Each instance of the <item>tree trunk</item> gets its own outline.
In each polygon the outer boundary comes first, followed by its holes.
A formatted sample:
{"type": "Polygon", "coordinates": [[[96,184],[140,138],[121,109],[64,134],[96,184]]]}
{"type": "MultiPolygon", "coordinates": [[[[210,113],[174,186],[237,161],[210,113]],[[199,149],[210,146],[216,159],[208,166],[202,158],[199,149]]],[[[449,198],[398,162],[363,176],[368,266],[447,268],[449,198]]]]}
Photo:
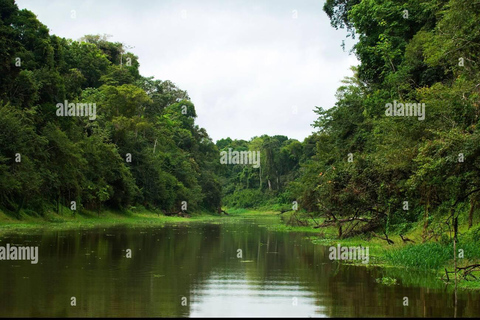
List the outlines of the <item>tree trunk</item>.
{"type": "Polygon", "coordinates": [[[262,188],[262,170],[260,165],[259,175],[260,179],[260,191],[262,188]]]}
{"type": "Polygon", "coordinates": [[[470,229],[472,227],[473,221],[473,215],[475,208],[475,201],[473,197],[471,197],[470,202],[469,218],[468,223],[468,228],[470,229]]]}
{"type": "Polygon", "coordinates": [[[22,199],[18,207],[17,208],[16,212],[16,216],[19,220],[20,216],[20,212],[23,207],[25,200],[26,197],[25,194],[22,197],[22,199]]]}
{"type": "Polygon", "coordinates": [[[456,299],[457,285],[457,255],[456,248],[457,238],[458,222],[457,218],[454,217],[453,220],[454,220],[453,224],[454,228],[454,240],[453,244],[454,256],[454,262],[455,280],[455,297],[456,299]]]}
{"type": "Polygon", "coordinates": [[[280,188],[279,177],[278,176],[278,172],[276,169],[276,175],[277,189],[278,191],[280,188]]]}
{"type": "Polygon", "coordinates": [[[423,234],[423,239],[425,242],[426,237],[426,233],[428,226],[428,215],[429,205],[430,189],[429,189],[427,197],[427,201],[425,209],[424,219],[423,234]]]}

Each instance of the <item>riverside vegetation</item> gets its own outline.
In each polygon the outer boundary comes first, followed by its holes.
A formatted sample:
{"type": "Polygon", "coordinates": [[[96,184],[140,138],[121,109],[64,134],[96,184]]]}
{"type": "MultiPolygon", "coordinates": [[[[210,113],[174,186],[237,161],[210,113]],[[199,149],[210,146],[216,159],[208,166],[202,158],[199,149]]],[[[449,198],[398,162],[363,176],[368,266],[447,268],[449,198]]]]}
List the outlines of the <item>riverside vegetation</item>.
{"type": "Polygon", "coordinates": [[[281,135],[252,137],[249,141],[226,138],[213,143],[206,130],[195,125],[195,107],[187,93],[170,81],[143,77],[139,73],[139,60],[120,43],[108,41],[106,36],[88,35],[77,41],[56,37],[28,10],[20,10],[12,0],[0,0],[0,57],[0,219],[3,231],[44,225],[48,222],[64,222],[56,227],[107,223],[136,223],[149,224],[211,218],[223,208],[233,216],[241,215],[242,209],[280,212],[284,222],[269,226],[279,230],[307,231],[314,241],[323,244],[367,245],[378,263],[435,270],[452,284],[454,264],[462,287],[479,288],[480,238],[479,200],[480,196],[480,69],[478,58],[480,5],[470,0],[407,0],[402,3],[383,0],[327,0],[324,9],[334,28],[347,28],[349,36],[359,39],[352,49],[361,62],[338,90],[336,104],[330,108],[316,108],[315,132],[302,142],[281,135]],[[259,153],[259,166],[222,164],[219,156],[231,151],[259,153]],[[385,109],[399,103],[424,105],[422,117],[406,116],[402,110],[394,110],[402,117],[388,117],[385,109]],[[62,103],[95,107],[95,114],[79,116],[62,103]],[[190,217],[168,217],[179,213],[190,217]]]}

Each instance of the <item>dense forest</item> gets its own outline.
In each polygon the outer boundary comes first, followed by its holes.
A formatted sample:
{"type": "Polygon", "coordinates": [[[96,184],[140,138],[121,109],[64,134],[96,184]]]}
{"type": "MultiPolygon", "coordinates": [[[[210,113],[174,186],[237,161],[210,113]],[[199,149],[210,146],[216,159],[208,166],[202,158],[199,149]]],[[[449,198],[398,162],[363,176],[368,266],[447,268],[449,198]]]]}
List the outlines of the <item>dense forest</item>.
{"type": "Polygon", "coordinates": [[[387,233],[390,227],[405,231],[414,223],[422,223],[425,237],[444,232],[450,217],[460,217],[460,223],[473,227],[478,220],[475,214],[480,195],[480,96],[480,76],[478,60],[480,41],[480,4],[470,0],[408,0],[403,2],[388,0],[327,0],[324,9],[334,28],[345,28],[356,41],[351,51],[361,62],[338,90],[336,105],[316,107],[317,120],[313,123],[314,133],[301,142],[282,135],[254,137],[249,141],[226,138],[213,143],[205,130],[195,125],[196,110],[186,91],[177,88],[173,82],[145,78],[139,74],[139,59],[121,43],[108,41],[106,36],[88,35],[77,41],[56,37],[29,10],[21,10],[10,0],[0,0],[1,58],[0,109],[0,208],[13,216],[69,209],[74,200],[77,210],[126,209],[140,205],[152,211],[175,212],[187,203],[189,211],[203,210],[217,212],[221,207],[291,209],[293,203],[311,216],[324,218],[324,223],[337,225],[342,236],[342,224],[356,222],[355,227],[349,228],[350,235],[381,229],[387,233]],[[260,168],[249,165],[221,165],[219,153],[230,149],[260,151],[260,168]],[[68,110],[59,116],[58,103],[96,104],[96,117],[66,116],[68,110]]]}
{"type": "Polygon", "coordinates": [[[480,193],[480,131],[479,125],[480,105],[480,76],[478,58],[480,39],[479,21],[480,3],[468,0],[412,0],[408,1],[370,0],[328,0],[324,7],[334,27],[349,29],[349,35],[358,39],[353,49],[361,63],[338,90],[336,106],[329,109],[317,108],[318,119],[313,125],[319,131],[310,138],[316,141],[315,155],[302,164],[301,177],[290,185],[306,210],[320,211],[335,222],[367,216],[369,220],[360,232],[382,227],[388,232],[390,226],[406,230],[414,221],[423,224],[423,238],[436,237],[449,229],[450,217],[460,217],[459,222],[471,227],[480,193]],[[415,103],[425,107],[423,117],[407,115],[406,105],[415,103]],[[392,115],[390,108],[398,103],[398,113],[392,115]],[[469,215],[459,215],[467,211],[469,215]]]}
{"type": "Polygon", "coordinates": [[[0,100],[0,206],[8,213],[18,215],[21,210],[33,214],[41,214],[47,210],[61,211],[63,207],[76,209],[99,210],[103,208],[123,209],[139,205],[151,210],[178,211],[183,203],[190,210],[216,210],[220,205],[220,186],[216,172],[219,165],[217,148],[204,129],[195,125],[195,107],[186,92],[178,88],[171,82],[142,77],[139,73],[139,62],[136,56],[126,51],[123,44],[109,42],[105,36],[88,35],[77,42],[50,35],[48,28],[40,22],[32,12],[18,9],[12,0],[1,0],[0,5],[0,42],[1,67],[0,100]],[[65,116],[56,106],[60,103],[96,104],[95,116],[65,116]]]}

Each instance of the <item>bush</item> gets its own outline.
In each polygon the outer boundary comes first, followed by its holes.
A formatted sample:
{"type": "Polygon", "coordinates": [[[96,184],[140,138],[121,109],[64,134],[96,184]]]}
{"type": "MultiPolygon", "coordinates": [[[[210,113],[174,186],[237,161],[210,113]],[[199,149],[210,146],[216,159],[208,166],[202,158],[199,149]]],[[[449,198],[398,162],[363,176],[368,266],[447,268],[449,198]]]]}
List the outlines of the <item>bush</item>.
{"type": "Polygon", "coordinates": [[[244,189],[242,190],[237,190],[232,194],[227,195],[224,199],[224,204],[229,207],[238,208],[252,208],[260,206],[264,200],[264,193],[257,189],[244,189]]]}

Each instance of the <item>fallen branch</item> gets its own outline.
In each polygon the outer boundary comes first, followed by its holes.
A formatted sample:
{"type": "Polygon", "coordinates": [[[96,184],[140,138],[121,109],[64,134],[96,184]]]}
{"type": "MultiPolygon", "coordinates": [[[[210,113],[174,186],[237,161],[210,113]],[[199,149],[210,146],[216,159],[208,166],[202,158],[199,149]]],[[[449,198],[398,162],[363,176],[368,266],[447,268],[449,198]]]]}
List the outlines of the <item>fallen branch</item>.
{"type": "Polygon", "coordinates": [[[414,243],[416,242],[408,238],[403,236],[404,235],[400,234],[400,237],[404,243],[410,242],[414,243]]]}
{"type": "Polygon", "coordinates": [[[338,223],[342,224],[344,223],[356,221],[367,222],[371,222],[375,220],[371,219],[365,218],[358,217],[360,218],[353,217],[344,219],[336,220],[327,220],[322,223],[314,228],[326,227],[330,226],[335,225],[338,223]]]}
{"type": "Polygon", "coordinates": [[[388,241],[386,242],[389,244],[394,244],[394,242],[390,239],[389,239],[387,234],[384,231],[385,238],[382,237],[377,235],[376,233],[372,232],[374,236],[382,240],[388,241]]]}
{"type": "Polygon", "coordinates": [[[310,218],[313,220],[316,225],[318,225],[320,224],[316,221],[311,213],[309,213],[310,218]]]}
{"type": "Polygon", "coordinates": [[[297,217],[296,212],[294,212],[290,217],[289,222],[288,220],[287,225],[296,225],[294,224],[301,226],[308,226],[308,222],[304,221],[303,221],[297,217]]]}
{"type": "Polygon", "coordinates": [[[360,222],[361,221],[357,221],[355,224],[342,235],[342,238],[347,238],[353,231],[360,222]]]}
{"type": "MultiPolygon", "coordinates": [[[[468,281],[467,277],[469,276],[475,278],[473,279],[477,280],[477,277],[471,273],[479,271],[480,273],[480,264],[474,264],[472,265],[471,265],[463,267],[457,267],[456,270],[458,274],[459,270],[461,272],[463,271],[462,277],[466,280],[468,281]]],[[[445,273],[447,278],[447,282],[451,281],[450,280],[448,274],[455,274],[455,271],[449,271],[446,269],[445,268],[445,273]]]]}

